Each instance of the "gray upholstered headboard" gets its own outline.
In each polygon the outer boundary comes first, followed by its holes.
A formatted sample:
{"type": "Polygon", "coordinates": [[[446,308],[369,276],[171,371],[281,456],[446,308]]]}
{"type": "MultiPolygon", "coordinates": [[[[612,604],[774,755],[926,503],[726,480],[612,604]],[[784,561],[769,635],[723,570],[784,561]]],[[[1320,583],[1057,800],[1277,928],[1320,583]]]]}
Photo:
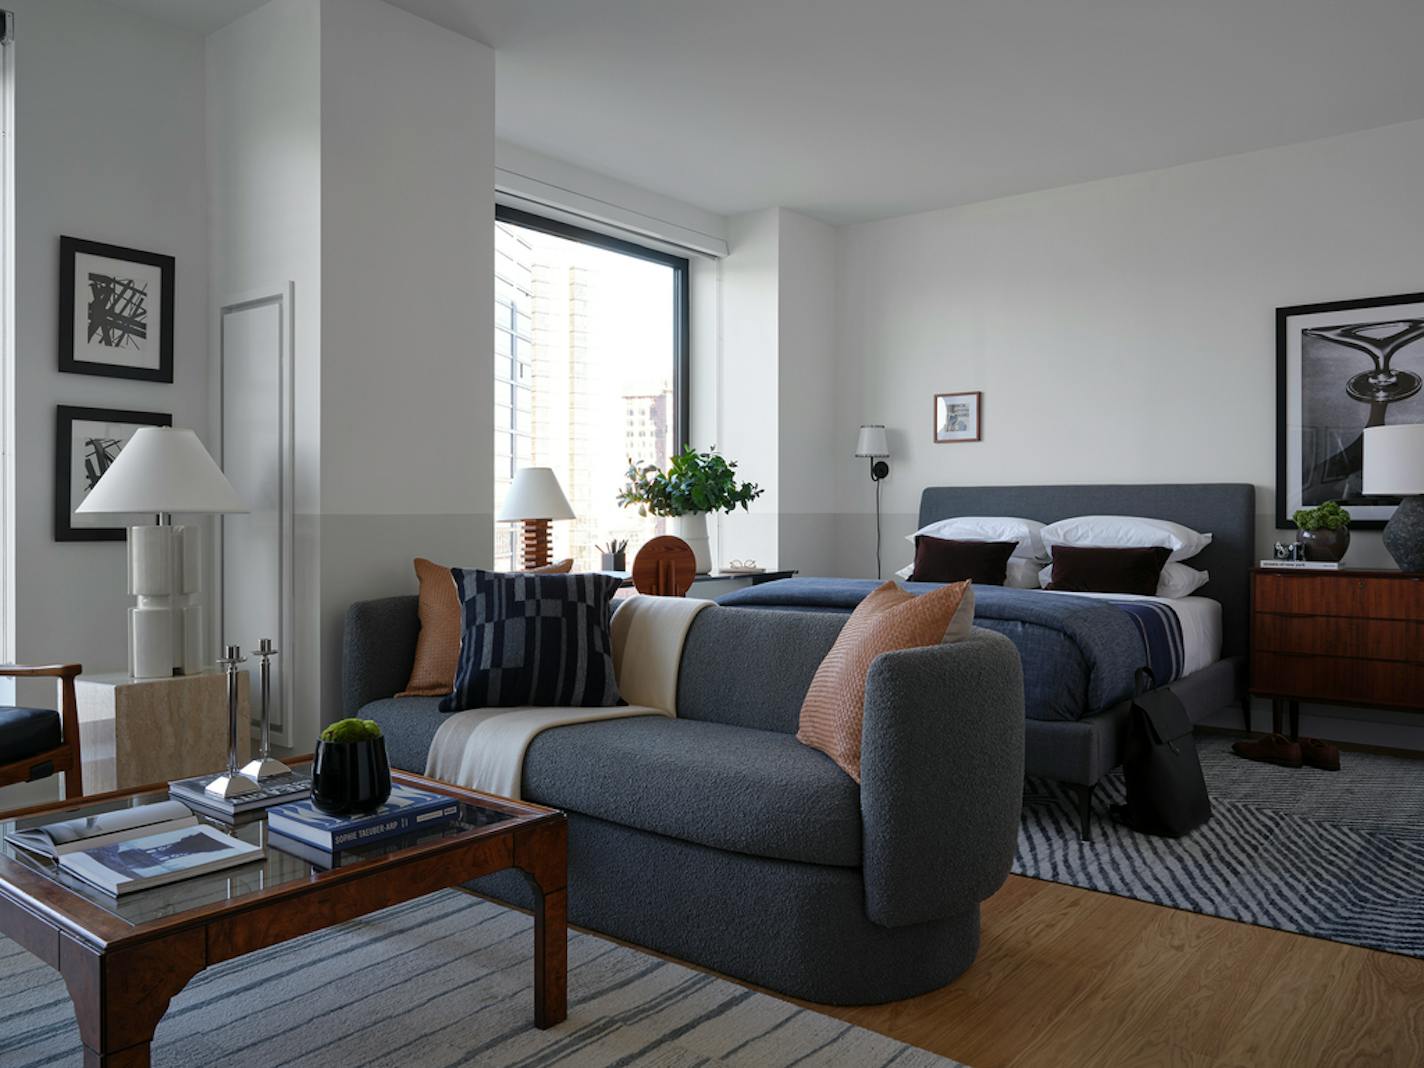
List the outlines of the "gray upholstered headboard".
{"type": "Polygon", "coordinates": [[[1210,572],[1210,580],[1198,593],[1221,602],[1223,613],[1223,656],[1246,656],[1249,639],[1250,574],[1255,552],[1255,488],[1252,484],[1145,484],[965,487],[928,487],[922,493],[918,525],[961,515],[992,515],[1015,516],[1049,522],[1078,515],[1107,514],[1143,516],[1176,522],[1213,535],[1213,543],[1187,564],[1210,572]]]}

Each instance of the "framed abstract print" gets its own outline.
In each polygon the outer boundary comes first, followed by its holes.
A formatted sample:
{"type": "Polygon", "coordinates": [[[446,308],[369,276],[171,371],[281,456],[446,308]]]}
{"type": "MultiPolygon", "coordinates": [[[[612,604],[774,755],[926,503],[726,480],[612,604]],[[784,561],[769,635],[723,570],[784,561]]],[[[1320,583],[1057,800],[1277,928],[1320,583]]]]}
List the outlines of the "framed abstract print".
{"type": "Polygon", "coordinates": [[[59,368],[61,372],[169,383],[174,381],[174,299],[175,265],[174,257],[69,237],[60,237],[59,368]]]}
{"type": "Polygon", "coordinates": [[[1364,429],[1378,425],[1424,423],[1424,293],[1277,308],[1277,527],[1292,527],[1291,516],[1298,509],[1337,500],[1350,511],[1352,529],[1381,529],[1399,503],[1397,498],[1366,496],[1362,491],[1364,429]]]}

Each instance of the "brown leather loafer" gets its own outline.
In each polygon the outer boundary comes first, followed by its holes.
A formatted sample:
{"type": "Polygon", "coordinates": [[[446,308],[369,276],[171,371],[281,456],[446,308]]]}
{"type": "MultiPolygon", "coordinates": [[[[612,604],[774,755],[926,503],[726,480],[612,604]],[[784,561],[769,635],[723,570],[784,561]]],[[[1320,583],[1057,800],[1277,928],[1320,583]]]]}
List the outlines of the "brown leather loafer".
{"type": "Polygon", "coordinates": [[[1238,755],[1248,759],[1289,768],[1300,768],[1303,762],[1302,745],[1279,734],[1273,734],[1256,739],[1242,740],[1233,743],[1232,750],[1238,755]]]}
{"type": "Polygon", "coordinates": [[[1340,753],[1338,747],[1322,740],[1313,738],[1300,738],[1301,757],[1305,765],[1322,770],[1333,771],[1340,771],[1340,753]]]}

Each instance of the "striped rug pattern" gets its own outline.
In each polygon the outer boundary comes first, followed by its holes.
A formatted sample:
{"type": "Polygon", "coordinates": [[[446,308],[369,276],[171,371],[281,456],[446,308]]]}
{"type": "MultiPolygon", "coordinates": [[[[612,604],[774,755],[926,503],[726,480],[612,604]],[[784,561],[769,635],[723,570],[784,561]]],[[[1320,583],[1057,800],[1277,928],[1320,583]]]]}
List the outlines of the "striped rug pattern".
{"type": "MultiPolygon", "coordinates": [[[[685,1068],[701,1065],[950,1067],[956,1063],[732,983],[589,935],[570,932],[569,1019],[544,1033],[532,1027],[532,935],[529,917],[455,891],[446,891],[209,969],[196,977],[171,1005],[156,1034],[152,1061],[158,1066],[373,1068],[380,1066],[537,1068],[556,1065],[685,1068]]],[[[82,1058],[70,1000],[58,975],[10,941],[0,938],[0,1064],[7,1068],[80,1065],[82,1058]]]]}
{"type": "Polygon", "coordinates": [[[1213,820],[1187,837],[1175,840],[1138,834],[1109,821],[1108,806],[1125,798],[1120,772],[1100,784],[1095,801],[1094,842],[1079,841],[1072,798],[1061,785],[1043,780],[1029,780],[1014,871],[1020,874],[1259,925],[1424,958],[1424,762],[1378,755],[1344,752],[1341,772],[1281,768],[1245,760],[1230,753],[1230,739],[1199,735],[1197,742],[1213,805],[1213,820]]]}

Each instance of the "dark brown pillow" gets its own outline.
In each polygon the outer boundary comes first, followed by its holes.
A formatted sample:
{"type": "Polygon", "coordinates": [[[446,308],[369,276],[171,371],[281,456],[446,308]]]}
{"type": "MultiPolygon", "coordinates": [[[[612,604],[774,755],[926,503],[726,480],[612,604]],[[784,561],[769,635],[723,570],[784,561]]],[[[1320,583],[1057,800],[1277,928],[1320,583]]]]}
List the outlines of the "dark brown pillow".
{"type": "Polygon", "coordinates": [[[920,534],[915,541],[915,553],[914,570],[910,581],[923,582],[957,582],[967,580],[974,583],[1003,586],[1005,582],[1007,562],[1019,544],[1015,541],[981,541],[942,539],[920,534]]]}
{"type": "Polygon", "coordinates": [[[1057,546],[1052,549],[1052,577],[1046,588],[1050,590],[1077,592],[1118,593],[1152,596],[1156,594],[1161,573],[1171,553],[1171,549],[1164,547],[1110,548],[1057,546]]]}

